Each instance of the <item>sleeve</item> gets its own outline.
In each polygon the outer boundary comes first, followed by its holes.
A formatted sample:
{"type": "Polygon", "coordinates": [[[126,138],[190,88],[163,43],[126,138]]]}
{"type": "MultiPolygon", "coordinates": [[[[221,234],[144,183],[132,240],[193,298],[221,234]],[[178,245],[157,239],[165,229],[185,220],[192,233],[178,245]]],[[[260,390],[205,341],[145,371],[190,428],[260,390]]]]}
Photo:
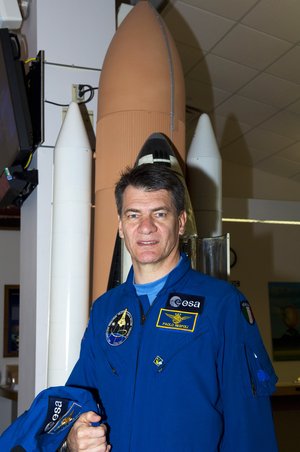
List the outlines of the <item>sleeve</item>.
{"type": "Polygon", "coordinates": [[[219,370],[224,421],[224,432],[221,449],[222,452],[230,452],[235,451],[244,452],[263,451],[274,452],[278,451],[275,434],[270,399],[270,395],[274,392],[277,378],[263,343],[249,303],[237,290],[229,297],[224,305],[223,330],[219,358],[219,370]]]}
{"type": "Polygon", "coordinates": [[[92,410],[98,413],[98,407],[90,392],[82,389],[64,386],[56,386],[45,389],[36,396],[29,409],[21,415],[4,431],[0,437],[0,451],[42,451],[47,452],[56,451],[61,446],[73,425],[82,413],[92,410]]]}

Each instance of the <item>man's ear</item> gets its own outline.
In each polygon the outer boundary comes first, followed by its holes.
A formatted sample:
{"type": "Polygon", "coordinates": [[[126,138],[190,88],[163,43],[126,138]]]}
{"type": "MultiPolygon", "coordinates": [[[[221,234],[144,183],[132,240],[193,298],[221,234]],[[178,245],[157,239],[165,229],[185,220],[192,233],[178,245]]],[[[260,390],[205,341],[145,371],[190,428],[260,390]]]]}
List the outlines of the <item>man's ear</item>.
{"type": "Polygon", "coordinates": [[[185,231],[185,227],[187,219],[187,215],[186,211],[182,211],[179,216],[179,235],[181,236],[183,235],[185,231]]]}
{"type": "Polygon", "coordinates": [[[119,214],[118,217],[118,230],[119,236],[122,240],[124,237],[123,231],[122,224],[119,214]]]}

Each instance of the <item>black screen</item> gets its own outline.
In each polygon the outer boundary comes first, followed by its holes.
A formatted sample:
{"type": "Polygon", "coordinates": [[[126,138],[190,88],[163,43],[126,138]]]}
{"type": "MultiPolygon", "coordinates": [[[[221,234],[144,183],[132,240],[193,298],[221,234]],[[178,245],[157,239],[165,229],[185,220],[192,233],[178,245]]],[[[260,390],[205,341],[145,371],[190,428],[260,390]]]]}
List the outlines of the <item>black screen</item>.
{"type": "Polygon", "coordinates": [[[16,38],[12,37],[7,29],[0,29],[0,175],[6,166],[8,167],[15,163],[25,164],[30,154],[33,150],[33,133],[27,93],[23,63],[18,59],[16,38]]]}

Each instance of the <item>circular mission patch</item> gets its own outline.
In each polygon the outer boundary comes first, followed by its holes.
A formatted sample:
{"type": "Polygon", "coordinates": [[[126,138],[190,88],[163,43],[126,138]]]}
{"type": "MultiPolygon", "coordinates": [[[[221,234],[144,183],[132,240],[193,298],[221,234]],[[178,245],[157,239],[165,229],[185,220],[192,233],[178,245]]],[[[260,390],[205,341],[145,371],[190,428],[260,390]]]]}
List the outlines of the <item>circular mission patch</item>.
{"type": "Polygon", "coordinates": [[[114,346],[118,346],[124,343],[127,338],[128,338],[133,326],[133,319],[131,313],[126,309],[119,312],[112,318],[107,327],[106,332],[106,339],[109,345],[114,346]]]}

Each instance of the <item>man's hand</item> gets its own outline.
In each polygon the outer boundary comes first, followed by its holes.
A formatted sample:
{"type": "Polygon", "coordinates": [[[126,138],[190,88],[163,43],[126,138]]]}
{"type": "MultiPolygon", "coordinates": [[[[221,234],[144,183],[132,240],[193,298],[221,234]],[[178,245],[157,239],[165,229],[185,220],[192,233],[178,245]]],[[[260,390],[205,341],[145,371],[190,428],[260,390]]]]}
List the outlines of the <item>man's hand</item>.
{"type": "Polygon", "coordinates": [[[67,440],[67,447],[70,452],[81,451],[108,452],[111,450],[111,446],[107,444],[106,435],[107,427],[103,424],[99,426],[95,427],[91,425],[91,423],[100,422],[101,417],[92,411],[88,411],[90,412],[83,413],[74,424],[69,433],[67,440]]]}

